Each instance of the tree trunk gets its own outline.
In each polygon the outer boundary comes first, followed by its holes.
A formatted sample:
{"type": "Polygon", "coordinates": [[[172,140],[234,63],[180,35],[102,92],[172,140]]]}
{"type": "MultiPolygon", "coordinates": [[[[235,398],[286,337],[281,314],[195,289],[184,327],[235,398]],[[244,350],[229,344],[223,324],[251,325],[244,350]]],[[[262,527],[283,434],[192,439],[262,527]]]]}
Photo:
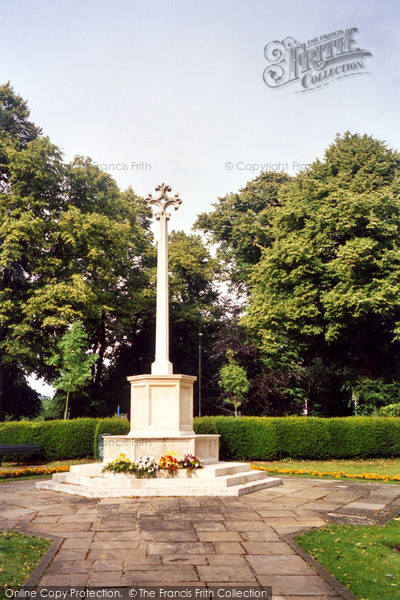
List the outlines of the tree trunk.
{"type": "Polygon", "coordinates": [[[66,401],[64,416],[64,420],[67,420],[68,410],[69,399],[69,395],[70,391],[68,386],[66,401]]]}
{"type": "MultiPolygon", "coordinates": [[[[5,408],[4,387],[4,367],[2,362],[3,352],[0,348],[0,421],[4,421],[5,417],[5,408]]],[[[0,344],[5,337],[5,326],[0,325],[0,344]]]]}
{"type": "Polygon", "coordinates": [[[101,315],[103,319],[98,329],[98,333],[96,342],[96,346],[94,350],[98,355],[99,357],[95,364],[95,375],[93,383],[93,390],[96,391],[100,386],[104,363],[104,356],[107,346],[106,334],[105,323],[105,316],[101,315]]]}
{"type": "Polygon", "coordinates": [[[5,417],[4,386],[4,369],[2,365],[0,363],[0,421],[4,421],[5,417]]]}

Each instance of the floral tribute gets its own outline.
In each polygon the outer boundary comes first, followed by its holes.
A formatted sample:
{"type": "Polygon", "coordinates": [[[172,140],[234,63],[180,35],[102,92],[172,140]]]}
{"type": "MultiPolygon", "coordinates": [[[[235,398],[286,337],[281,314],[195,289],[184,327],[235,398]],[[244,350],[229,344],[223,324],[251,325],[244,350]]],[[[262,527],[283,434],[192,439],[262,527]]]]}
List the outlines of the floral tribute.
{"type": "Polygon", "coordinates": [[[158,469],[157,461],[153,457],[149,456],[141,457],[136,463],[127,458],[125,454],[120,453],[117,459],[108,463],[103,467],[102,471],[109,471],[115,473],[126,473],[131,474],[138,478],[154,477],[156,472],[158,469]]]}
{"type": "Polygon", "coordinates": [[[171,454],[166,454],[160,458],[158,465],[159,469],[163,469],[167,471],[169,475],[173,476],[180,467],[180,465],[176,457],[175,457],[171,454]]]}
{"type": "Polygon", "coordinates": [[[194,456],[190,454],[187,454],[180,462],[181,468],[186,469],[187,469],[187,476],[191,476],[193,472],[197,469],[202,468],[202,465],[199,459],[198,459],[194,456]]]}
{"type": "Polygon", "coordinates": [[[179,469],[185,469],[189,477],[196,469],[202,468],[201,460],[188,453],[183,459],[179,460],[172,453],[162,456],[158,462],[151,456],[141,457],[137,462],[131,461],[125,454],[121,453],[115,460],[108,463],[103,467],[102,472],[106,471],[116,473],[125,473],[130,474],[138,478],[155,477],[158,471],[165,471],[170,476],[174,476],[179,469]]]}

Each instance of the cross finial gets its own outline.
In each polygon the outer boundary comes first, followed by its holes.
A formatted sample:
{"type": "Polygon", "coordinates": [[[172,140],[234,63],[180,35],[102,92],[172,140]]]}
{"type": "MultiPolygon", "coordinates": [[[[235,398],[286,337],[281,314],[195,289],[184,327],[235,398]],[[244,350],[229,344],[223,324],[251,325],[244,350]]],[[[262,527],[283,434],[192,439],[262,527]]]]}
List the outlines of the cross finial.
{"type": "Polygon", "coordinates": [[[159,196],[154,199],[150,193],[146,199],[147,204],[155,207],[155,216],[158,221],[162,215],[165,215],[166,219],[169,220],[171,212],[171,208],[178,209],[182,201],[179,197],[179,194],[175,194],[172,198],[167,195],[168,192],[171,192],[171,187],[163,183],[156,187],[154,191],[159,192],[159,196]]]}

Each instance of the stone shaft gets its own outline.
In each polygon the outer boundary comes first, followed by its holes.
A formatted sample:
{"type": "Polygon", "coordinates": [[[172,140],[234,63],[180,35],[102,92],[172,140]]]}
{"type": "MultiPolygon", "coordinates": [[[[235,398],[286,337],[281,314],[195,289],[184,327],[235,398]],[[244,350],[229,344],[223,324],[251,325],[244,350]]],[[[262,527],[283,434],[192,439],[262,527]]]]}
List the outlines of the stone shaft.
{"type": "Polygon", "coordinates": [[[173,373],[173,368],[172,364],[169,360],[169,316],[168,271],[168,221],[166,212],[162,212],[159,217],[159,233],[157,259],[157,298],[156,321],[156,342],[155,361],[152,365],[152,374],[157,375],[168,375],[173,373]]]}

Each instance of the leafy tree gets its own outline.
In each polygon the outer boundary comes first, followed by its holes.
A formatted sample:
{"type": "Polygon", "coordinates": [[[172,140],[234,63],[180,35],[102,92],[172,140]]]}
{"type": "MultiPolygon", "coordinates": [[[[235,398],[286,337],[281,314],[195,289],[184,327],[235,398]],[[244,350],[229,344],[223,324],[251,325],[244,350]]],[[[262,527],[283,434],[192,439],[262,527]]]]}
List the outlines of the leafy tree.
{"type": "Polygon", "coordinates": [[[209,213],[203,213],[198,216],[194,227],[205,232],[211,244],[217,244],[217,257],[223,265],[225,275],[228,281],[241,291],[246,291],[249,274],[252,266],[260,260],[262,249],[269,246],[271,242],[271,227],[272,219],[276,209],[280,204],[278,191],[292,179],[286,173],[263,172],[237,193],[227,195],[219,199],[217,203],[213,204],[214,210],[209,213]]]}
{"type": "MultiPolygon", "coordinates": [[[[9,322],[4,313],[9,313],[13,310],[7,289],[11,280],[18,286],[22,286],[22,268],[18,265],[14,270],[10,264],[6,269],[4,263],[0,258],[0,420],[4,419],[5,413],[20,416],[28,414],[29,410],[34,414],[38,405],[38,396],[27,385],[23,372],[12,357],[5,358],[3,347],[9,333],[9,322]],[[12,398],[19,398],[17,405],[12,398]]],[[[0,86],[0,204],[4,194],[10,187],[9,154],[12,150],[26,148],[27,144],[35,139],[42,131],[29,121],[29,109],[21,97],[14,93],[13,89],[9,83],[0,86]]],[[[4,242],[3,232],[8,220],[15,219],[14,206],[5,213],[0,210],[0,247],[4,242]]],[[[14,240],[9,240],[9,244],[18,244],[18,232],[15,233],[14,240]]],[[[24,227],[29,227],[27,222],[24,227]]]]}
{"type": "MultiPolygon", "coordinates": [[[[215,397],[215,386],[212,382],[218,371],[219,366],[212,358],[213,335],[216,330],[223,311],[219,301],[219,296],[213,284],[219,272],[218,262],[213,258],[199,236],[194,234],[186,234],[182,231],[172,231],[169,237],[169,268],[170,359],[174,366],[174,372],[196,375],[198,371],[198,355],[199,333],[203,333],[202,369],[203,373],[202,386],[202,394],[204,403],[215,397]]],[[[146,296],[139,314],[141,319],[135,322],[135,327],[127,330],[125,338],[117,348],[115,364],[107,371],[109,379],[105,382],[104,393],[107,393],[108,403],[112,402],[115,406],[122,402],[125,408],[129,407],[129,387],[126,383],[126,376],[138,373],[149,372],[154,358],[156,291],[156,250],[154,245],[146,255],[146,264],[150,271],[151,285],[146,291],[146,296]],[[122,389],[123,393],[116,396],[114,392],[122,389]]]]}
{"type": "Polygon", "coordinates": [[[67,419],[69,406],[69,400],[70,394],[75,392],[84,386],[86,382],[91,376],[91,371],[92,367],[98,358],[97,354],[87,354],[88,338],[82,323],[76,321],[57,344],[58,350],[49,360],[49,364],[54,365],[58,373],[58,378],[53,382],[54,388],[64,391],[66,395],[64,415],[64,419],[67,419]]]}
{"type": "Polygon", "coordinates": [[[41,404],[40,409],[38,415],[38,420],[52,420],[59,419],[63,418],[65,407],[65,400],[60,393],[56,393],[53,397],[41,397],[41,404]]]}
{"type": "Polygon", "coordinates": [[[251,338],[247,329],[239,323],[239,319],[242,307],[236,306],[230,301],[225,301],[223,315],[212,338],[212,342],[210,350],[210,358],[217,370],[217,377],[211,382],[214,386],[218,384],[220,369],[225,360],[227,346],[231,349],[239,363],[245,369],[250,386],[248,396],[243,400],[242,405],[248,415],[267,416],[282,416],[288,414],[298,414],[302,412],[304,406],[308,381],[303,373],[299,370],[289,371],[273,365],[266,366],[259,349],[251,338]]]}
{"type": "Polygon", "coordinates": [[[199,358],[199,333],[202,332],[202,397],[205,402],[215,397],[215,388],[209,384],[217,373],[218,365],[214,364],[211,357],[212,339],[221,318],[221,307],[218,293],[215,286],[215,281],[219,275],[219,268],[218,261],[212,257],[199,235],[191,234],[186,234],[182,231],[172,231],[169,240],[170,300],[170,319],[171,359],[174,365],[175,372],[197,375],[199,358]]]}
{"type": "Polygon", "coordinates": [[[12,92],[12,87],[0,88],[2,118],[0,125],[1,156],[6,157],[0,164],[3,184],[0,189],[0,418],[4,413],[1,404],[4,394],[4,374],[8,364],[22,373],[33,372],[50,380],[54,374],[47,360],[55,350],[56,344],[72,321],[83,320],[93,350],[99,357],[93,372],[92,395],[101,405],[104,401],[98,393],[106,375],[105,364],[113,364],[117,347],[130,331],[142,326],[142,314],[147,312],[149,280],[148,256],[151,246],[151,235],[149,231],[149,211],[142,200],[130,189],[122,194],[111,177],[101,171],[88,159],[78,157],[69,165],[64,164],[60,151],[28,121],[29,112],[24,102],[12,92]]]}
{"type": "Polygon", "coordinates": [[[383,379],[379,378],[374,380],[369,379],[365,377],[358,377],[357,379],[348,381],[345,387],[351,395],[351,408],[355,415],[372,415],[377,413],[382,407],[396,403],[400,396],[400,381],[392,383],[386,383],[383,379]]]}
{"type": "Polygon", "coordinates": [[[342,382],[353,380],[357,377],[380,378],[387,383],[399,379],[400,296],[399,292],[400,254],[398,243],[400,232],[400,155],[371,137],[347,133],[337,137],[334,144],[327,149],[323,161],[316,160],[308,170],[299,175],[279,193],[280,206],[275,210],[271,232],[271,245],[264,249],[260,262],[253,269],[251,294],[248,312],[243,321],[262,351],[267,364],[278,365],[289,371],[300,368],[310,378],[317,359],[326,370],[330,366],[343,377],[342,382]]]}
{"type": "Polygon", "coordinates": [[[9,82],[0,86],[0,189],[6,189],[8,178],[8,152],[10,148],[14,148],[18,150],[26,148],[27,144],[37,138],[41,133],[41,129],[35,126],[29,119],[30,112],[25,101],[18,95],[14,91],[9,82]]]}
{"type": "Polygon", "coordinates": [[[3,409],[4,413],[2,419],[6,417],[12,419],[19,419],[25,417],[31,417],[37,414],[40,408],[40,395],[30,387],[23,372],[14,364],[9,364],[3,366],[2,372],[3,394],[3,409]]]}
{"type": "Polygon", "coordinates": [[[220,374],[220,385],[230,396],[224,401],[231,404],[234,406],[235,417],[238,417],[238,412],[237,411],[241,404],[244,397],[249,390],[250,385],[247,378],[245,370],[237,363],[233,357],[233,352],[230,350],[227,351],[228,364],[222,367],[220,374]]]}

